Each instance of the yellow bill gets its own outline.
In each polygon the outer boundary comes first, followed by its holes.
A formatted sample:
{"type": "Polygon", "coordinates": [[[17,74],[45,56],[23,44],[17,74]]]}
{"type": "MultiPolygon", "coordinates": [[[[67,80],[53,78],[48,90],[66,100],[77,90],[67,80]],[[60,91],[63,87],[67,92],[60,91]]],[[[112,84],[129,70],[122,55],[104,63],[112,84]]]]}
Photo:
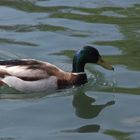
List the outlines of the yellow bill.
{"type": "Polygon", "coordinates": [[[97,62],[97,64],[105,68],[106,69],[110,70],[114,70],[113,66],[108,63],[104,60],[103,59],[101,56],[97,62]]]}

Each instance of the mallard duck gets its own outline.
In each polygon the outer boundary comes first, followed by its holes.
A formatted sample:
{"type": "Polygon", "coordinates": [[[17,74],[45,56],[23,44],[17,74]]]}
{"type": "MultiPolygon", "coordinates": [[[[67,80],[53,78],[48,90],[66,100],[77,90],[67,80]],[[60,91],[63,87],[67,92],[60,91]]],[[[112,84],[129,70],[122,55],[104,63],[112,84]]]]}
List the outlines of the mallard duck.
{"type": "Polygon", "coordinates": [[[66,72],[54,65],[50,63],[42,61],[31,59],[8,60],[0,60],[0,85],[6,84],[10,87],[14,88],[19,91],[24,92],[38,92],[52,90],[60,89],[72,86],[78,86],[86,83],[87,81],[87,77],[85,72],[84,69],[86,63],[94,63],[100,65],[109,70],[113,70],[114,68],[109,64],[103,60],[103,59],[96,48],[89,46],[85,46],[80,50],[75,53],[73,60],[73,67],[72,72],[66,72]]]}

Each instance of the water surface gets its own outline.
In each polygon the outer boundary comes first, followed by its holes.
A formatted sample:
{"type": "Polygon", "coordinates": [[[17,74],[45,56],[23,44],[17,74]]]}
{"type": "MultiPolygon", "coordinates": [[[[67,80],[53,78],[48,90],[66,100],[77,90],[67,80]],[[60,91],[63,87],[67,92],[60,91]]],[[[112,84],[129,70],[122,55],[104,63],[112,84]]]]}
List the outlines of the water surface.
{"type": "Polygon", "coordinates": [[[106,140],[139,140],[140,136],[140,113],[139,109],[140,103],[140,50],[140,0],[127,0],[123,1],[119,0],[75,0],[77,1],[69,0],[0,0],[0,59],[30,58],[48,61],[58,66],[67,71],[72,69],[71,63],[75,51],[86,45],[92,45],[96,47],[107,61],[114,65],[116,72],[112,72],[91,64],[86,65],[86,70],[89,80],[84,86],[55,92],[50,94],[46,93],[41,93],[37,94],[33,93],[27,95],[18,92],[13,89],[6,87],[1,87],[0,92],[0,139],[8,140],[9,139],[27,140],[28,139],[32,140],[44,139],[61,140],[65,139],[69,140],[74,139],[83,140],[87,139],[106,140]]]}

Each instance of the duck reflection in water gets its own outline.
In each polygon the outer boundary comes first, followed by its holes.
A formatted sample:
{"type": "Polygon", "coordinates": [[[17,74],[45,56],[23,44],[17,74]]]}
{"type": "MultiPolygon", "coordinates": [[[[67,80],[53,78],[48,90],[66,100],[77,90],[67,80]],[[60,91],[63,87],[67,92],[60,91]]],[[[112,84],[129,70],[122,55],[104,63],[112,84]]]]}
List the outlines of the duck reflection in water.
{"type": "Polygon", "coordinates": [[[73,105],[75,109],[75,112],[78,117],[86,119],[90,119],[98,116],[99,114],[105,107],[115,104],[115,101],[110,101],[104,104],[99,104],[101,105],[92,104],[96,101],[95,99],[88,96],[84,93],[83,92],[79,92],[75,94],[73,100],[73,105]]]}
{"type": "MultiPolygon", "coordinates": [[[[81,118],[88,119],[90,119],[98,116],[99,114],[105,107],[115,104],[115,100],[114,102],[113,100],[108,102],[104,104],[100,104],[100,105],[93,104],[96,100],[93,98],[86,95],[86,94],[82,92],[78,92],[74,95],[73,100],[73,105],[75,109],[76,115],[81,118]]],[[[73,131],[70,132],[88,133],[98,132],[100,129],[100,125],[96,124],[87,124],[89,125],[85,125],[73,130],[73,131]]]]}

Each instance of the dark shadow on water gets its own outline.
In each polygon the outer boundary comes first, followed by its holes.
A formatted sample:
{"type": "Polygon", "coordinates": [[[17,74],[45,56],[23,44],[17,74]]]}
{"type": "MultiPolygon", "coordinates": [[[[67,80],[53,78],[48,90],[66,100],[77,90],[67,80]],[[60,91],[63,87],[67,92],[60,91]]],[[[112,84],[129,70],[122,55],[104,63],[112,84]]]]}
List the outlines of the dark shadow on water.
{"type": "Polygon", "coordinates": [[[86,125],[79,128],[75,130],[76,132],[83,133],[87,133],[98,132],[100,130],[100,126],[96,124],[92,124],[94,125],[86,125]]]}
{"type": "Polygon", "coordinates": [[[100,125],[96,124],[90,124],[92,125],[87,125],[80,127],[76,129],[72,129],[66,130],[61,131],[61,132],[70,133],[75,133],[73,132],[77,133],[75,132],[82,133],[95,133],[99,131],[100,129],[100,125]]]}
{"type": "Polygon", "coordinates": [[[17,41],[13,39],[0,38],[0,44],[9,44],[20,45],[25,46],[36,47],[39,45],[34,43],[23,41],[17,41]]]}
{"type": "Polygon", "coordinates": [[[112,136],[114,139],[119,140],[132,140],[134,139],[130,136],[134,134],[134,132],[130,132],[117,130],[108,129],[110,130],[105,130],[103,133],[106,135],[112,136]]]}
{"type": "Polygon", "coordinates": [[[107,107],[111,105],[114,105],[115,104],[115,100],[114,102],[113,100],[108,102],[104,104],[98,104],[100,105],[95,104],[96,100],[95,99],[88,96],[84,93],[83,92],[79,92],[75,94],[73,98],[73,102],[72,103],[75,109],[75,113],[78,117],[86,119],[89,119],[97,117],[102,110],[107,107]]]}

